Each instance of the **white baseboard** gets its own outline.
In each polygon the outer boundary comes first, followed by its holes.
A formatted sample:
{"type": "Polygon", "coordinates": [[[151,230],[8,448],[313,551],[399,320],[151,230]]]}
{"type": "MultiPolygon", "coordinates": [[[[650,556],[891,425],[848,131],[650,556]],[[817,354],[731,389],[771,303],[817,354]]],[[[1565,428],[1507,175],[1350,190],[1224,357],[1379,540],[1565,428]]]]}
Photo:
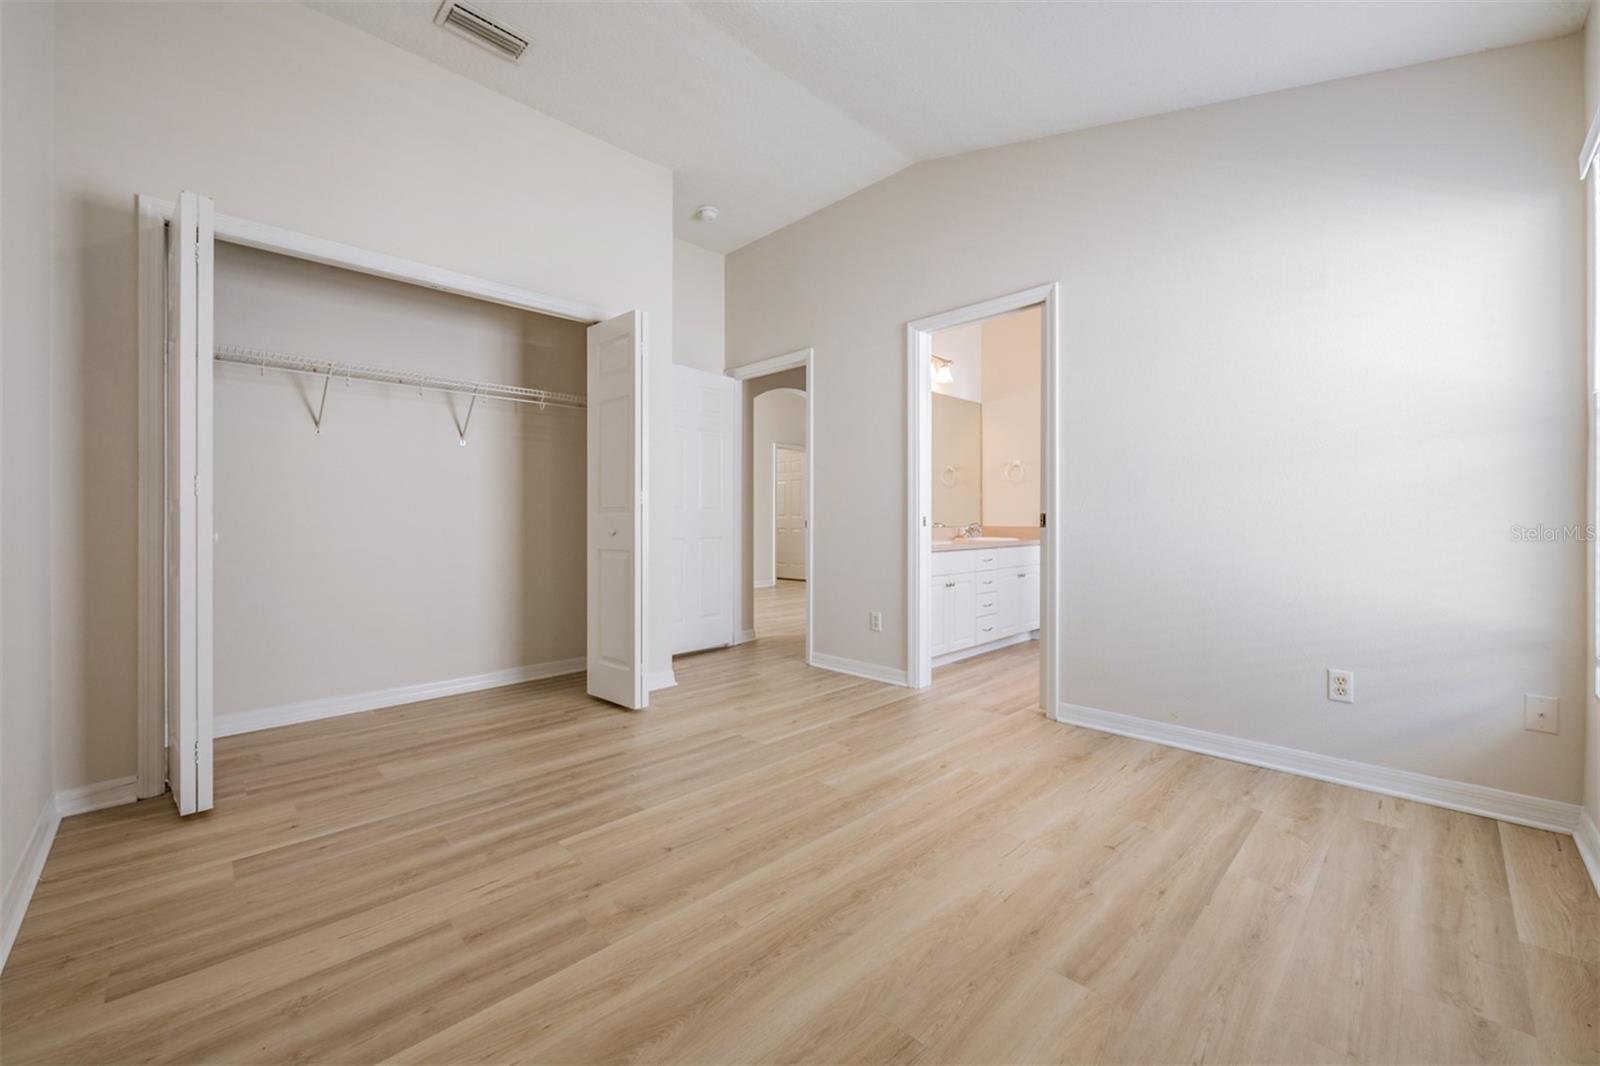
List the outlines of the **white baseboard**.
{"type": "Polygon", "coordinates": [[[673,669],[649,673],[647,677],[647,691],[655,691],[668,688],[675,687],[677,683],[673,669]]]}
{"type": "Polygon", "coordinates": [[[46,797],[23,852],[6,882],[3,901],[0,905],[0,971],[4,967],[37,884],[58,828],[61,817],[53,797],[46,797]]]}
{"type": "Polygon", "coordinates": [[[995,641],[934,657],[931,662],[932,667],[944,666],[1039,638],[1039,630],[1034,630],[1026,633],[1020,633],[995,641]]]}
{"type": "Polygon", "coordinates": [[[1063,703],[1056,716],[1059,721],[1356,788],[1560,833],[1573,834],[1578,827],[1580,808],[1573,804],[1255,741],[1095,708],[1063,703]]]}
{"type": "Polygon", "coordinates": [[[812,653],[810,665],[823,669],[876,681],[903,686],[909,685],[905,670],[886,667],[878,664],[818,653],[812,653]]]}
{"type": "Polygon", "coordinates": [[[4,966],[42,872],[51,847],[63,818],[136,801],[136,777],[128,777],[58,791],[47,797],[40,810],[31,833],[16,866],[9,874],[0,903],[0,970],[4,966]]]}
{"type": "Polygon", "coordinates": [[[1597,893],[1600,894],[1600,830],[1590,812],[1586,810],[1580,810],[1578,824],[1573,833],[1575,843],[1597,893]]]}
{"type": "Polygon", "coordinates": [[[776,582],[776,578],[761,580],[757,580],[753,582],[753,587],[758,589],[767,588],[771,588],[775,586],[776,582]]]}
{"type": "Polygon", "coordinates": [[[60,817],[67,817],[137,801],[137,777],[130,776],[70,789],[59,790],[55,793],[54,801],[60,817]]]}
{"type": "Polygon", "coordinates": [[[586,669],[586,658],[578,657],[464,677],[215,715],[214,736],[224,737],[337,716],[390,707],[580,672],[586,669]]]}
{"type": "Polygon", "coordinates": [[[735,641],[735,646],[755,640],[757,636],[756,632],[753,628],[739,631],[735,641]]]}

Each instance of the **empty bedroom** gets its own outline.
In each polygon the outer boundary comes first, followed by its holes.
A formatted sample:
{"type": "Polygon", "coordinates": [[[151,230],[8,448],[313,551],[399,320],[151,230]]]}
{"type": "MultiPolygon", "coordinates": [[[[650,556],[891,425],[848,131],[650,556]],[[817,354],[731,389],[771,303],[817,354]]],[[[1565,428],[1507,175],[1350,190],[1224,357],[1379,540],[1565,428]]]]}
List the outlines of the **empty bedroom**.
{"type": "Polygon", "coordinates": [[[1086,2],[0,2],[0,1063],[1600,1063],[1600,636],[1597,632],[1596,242],[1600,224],[1600,20],[1589,0],[1086,2]]]}

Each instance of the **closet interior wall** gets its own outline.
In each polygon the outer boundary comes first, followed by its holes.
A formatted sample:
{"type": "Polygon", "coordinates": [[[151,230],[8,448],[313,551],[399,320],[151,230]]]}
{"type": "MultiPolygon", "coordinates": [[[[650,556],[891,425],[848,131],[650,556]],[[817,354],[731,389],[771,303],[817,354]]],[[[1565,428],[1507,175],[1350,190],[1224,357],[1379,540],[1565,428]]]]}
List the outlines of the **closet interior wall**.
{"type": "MultiPolygon", "coordinates": [[[[228,716],[389,690],[569,664],[580,671],[585,650],[585,412],[479,399],[460,444],[469,398],[377,382],[330,380],[319,432],[313,421],[323,390],[318,378],[218,362],[215,377],[215,702],[219,735],[228,731],[228,716]]],[[[216,342],[293,355],[581,394],[585,391],[585,325],[218,242],[215,285],[216,342]]]]}

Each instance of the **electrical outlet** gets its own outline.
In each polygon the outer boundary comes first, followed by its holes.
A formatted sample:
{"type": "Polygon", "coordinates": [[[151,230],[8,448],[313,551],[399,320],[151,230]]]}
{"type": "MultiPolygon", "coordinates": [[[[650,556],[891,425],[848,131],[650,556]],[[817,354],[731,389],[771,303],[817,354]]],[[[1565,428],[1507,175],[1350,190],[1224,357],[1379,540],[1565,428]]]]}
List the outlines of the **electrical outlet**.
{"type": "Polygon", "coordinates": [[[1559,734],[1559,699],[1555,697],[1525,694],[1525,730],[1554,734],[1559,734]]]}
{"type": "Polygon", "coordinates": [[[881,632],[883,625],[882,611],[871,611],[869,614],[869,629],[874,632],[881,632]]]}
{"type": "Polygon", "coordinates": [[[1329,668],[1327,672],[1327,699],[1331,701],[1350,703],[1355,703],[1355,689],[1353,671],[1341,670],[1329,668]]]}

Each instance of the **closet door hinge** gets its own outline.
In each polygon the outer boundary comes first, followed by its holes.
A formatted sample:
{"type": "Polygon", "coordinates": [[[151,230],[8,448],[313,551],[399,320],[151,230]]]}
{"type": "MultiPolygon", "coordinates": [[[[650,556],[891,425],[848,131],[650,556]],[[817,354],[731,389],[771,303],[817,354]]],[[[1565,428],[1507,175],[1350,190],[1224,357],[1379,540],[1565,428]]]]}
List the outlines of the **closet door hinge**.
{"type": "Polygon", "coordinates": [[[198,475],[194,475],[192,483],[193,495],[198,498],[199,494],[198,483],[198,475]]]}

